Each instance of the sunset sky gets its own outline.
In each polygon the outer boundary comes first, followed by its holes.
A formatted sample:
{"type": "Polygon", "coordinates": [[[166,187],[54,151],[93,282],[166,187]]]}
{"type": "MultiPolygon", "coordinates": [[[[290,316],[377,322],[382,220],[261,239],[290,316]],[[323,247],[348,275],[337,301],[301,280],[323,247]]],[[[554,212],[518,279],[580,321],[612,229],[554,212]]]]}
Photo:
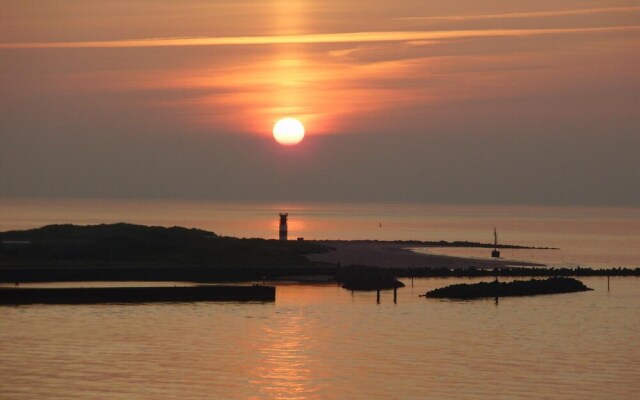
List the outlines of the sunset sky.
{"type": "Polygon", "coordinates": [[[538,0],[365,1],[361,0],[203,1],[134,0],[122,1],[66,0],[10,0],[0,2],[0,197],[29,198],[107,198],[312,201],[625,205],[640,206],[640,1],[538,0]],[[284,146],[273,140],[272,126],[283,117],[295,117],[305,125],[306,135],[299,145],[284,146]]]}

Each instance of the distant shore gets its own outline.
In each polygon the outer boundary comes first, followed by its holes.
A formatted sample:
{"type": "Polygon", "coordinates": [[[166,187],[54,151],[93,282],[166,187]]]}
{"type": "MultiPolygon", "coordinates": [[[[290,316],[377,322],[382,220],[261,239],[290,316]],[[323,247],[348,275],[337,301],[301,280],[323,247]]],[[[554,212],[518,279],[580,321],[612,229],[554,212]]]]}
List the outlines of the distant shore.
{"type": "MultiPolygon", "coordinates": [[[[640,269],[624,269],[594,270],[586,268],[570,269],[547,268],[542,264],[499,259],[477,259],[430,254],[412,251],[411,248],[436,246],[463,247],[487,247],[487,244],[463,242],[375,241],[284,241],[261,239],[243,239],[219,236],[214,233],[195,229],[154,227],[121,223],[108,225],[79,226],[73,225],[52,225],[32,230],[0,232],[0,283],[75,281],[177,281],[206,282],[304,280],[315,276],[314,281],[330,281],[351,266],[365,266],[392,270],[392,274],[398,277],[485,276],[495,274],[507,276],[640,275],[640,269]]],[[[511,248],[524,248],[520,246],[507,246],[511,248]]]]}
{"type": "Polygon", "coordinates": [[[366,265],[387,268],[436,268],[459,269],[475,268],[490,269],[498,267],[516,266],[523,267],[541,267],[545,264],[498,259],[492,260],[476,259],[420,253],[411,250],[410,248],[423,247],[429,247],[424,244],[418,246],[418,242],[351,241],[323,241],[317,242],[330,248],[329,252],[307,254],[309,261],[333,264],[350,265],[366,265]]]}

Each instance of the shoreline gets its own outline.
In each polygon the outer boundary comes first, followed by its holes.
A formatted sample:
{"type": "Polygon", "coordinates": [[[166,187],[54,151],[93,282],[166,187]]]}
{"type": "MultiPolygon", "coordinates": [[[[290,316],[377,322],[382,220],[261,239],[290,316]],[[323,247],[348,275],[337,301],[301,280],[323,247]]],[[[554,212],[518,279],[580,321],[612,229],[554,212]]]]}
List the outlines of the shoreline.
{"type": "MultiPolygon", "coordinates": [[[[109,225],[78,226],[70,225],[51,225],[28,231],[0,232],[0,283],[106,281],[150,281],[223,282],[270,281],[288,279],[314,281],[314,277],[336,277],[346,272],[347,267],[372,267],[391,271],[391,275],[408,277],[453,276],[484,276],[497,274],[508,274],[516,276],[535,275],[640,275],[640,268],[603,270],[555,268],[528,261],[468,258],[449,255],[430,254],[418,250],[434,246],[461,247],[474,247],[476,243],[466,242],[378,241],[370,240],[297,240],[285,241],[261,239],[244,239],[219,236],[207,231],[177,227],[167,228],[118,223],[109,225]]],[[[512,245],[503,245],[499,248],[523,248],[512,245]]]]}
{"type": "Polygon", "coordinates": [[[412,248],[426,248],[430,246],[398,242],[352,241],[324,241],[318,242],[332,249],[328,252],[307,254],[307,258],[313,262],[347,265],[366,265],[387,268],[429,268],[436,269],[440,268],[457,269],[474,268],[491,269],[498,267],[542,267],[546,264],[509,260],[489,260],[430,254],[420,253],[412,250],[412,248]]]}
{"type": "MultiPolygon", "coordinates": [[[[180,267],[176,268],[148,269],[153,274],[139,274],[139,270],[121,267],[120,271],[112,270],[76,269],[72,271],[63,269],[45,270],[26,269],[15,275],[17,271],[5,270],[0,271],[0,288],[20,287],[25,283],[29,288],[32,284],[51,283],[76,283],[80,282],[131,283],[162,283],[221,284],[286,284],[331,285],[340,283],[337,275],[341,269],[325,270],[326,274],[319,274],[317,270],[302,268],[292,275],[290,270],[285,274],[271,268],[257,269],[252,276],[243,273],[231,276],[214,268],[204,268],[197,274],[180,267]]],[[[405,279],[422,278],[488,278],[583,277],[633,277],[640,278],[640,269],[618,268],[596,270],[588,268],[524,268],[512,267],[496,269],[477,269],[472,267],[464,269],[430,268],[404,268],[380,269],[390,272],[397,278],[405,279]]],[[[347,266],[341,268],[364,267],[368,266],[347,266]]]]}

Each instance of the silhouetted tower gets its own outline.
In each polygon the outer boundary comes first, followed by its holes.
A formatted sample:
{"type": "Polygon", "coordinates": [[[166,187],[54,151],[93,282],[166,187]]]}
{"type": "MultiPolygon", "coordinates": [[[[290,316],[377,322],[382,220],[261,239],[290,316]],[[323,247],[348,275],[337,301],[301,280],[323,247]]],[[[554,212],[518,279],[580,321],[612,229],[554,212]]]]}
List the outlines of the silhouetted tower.
{"type": "Polygon", "coordinates": [[[500,251],[498,251],[497,246],[498,240],[496,228],[494,226],[494,249],[491,254],[491,256],[495,258],[499,258],[500,256],[500,251]]]}
{"type": "Polygon", "coordinates": [[[282,214],[281,212],[280,217],[279,236],[279,240],[284,241],[288,240],[287,239],[287,221],[288,213],[282,214]]]}

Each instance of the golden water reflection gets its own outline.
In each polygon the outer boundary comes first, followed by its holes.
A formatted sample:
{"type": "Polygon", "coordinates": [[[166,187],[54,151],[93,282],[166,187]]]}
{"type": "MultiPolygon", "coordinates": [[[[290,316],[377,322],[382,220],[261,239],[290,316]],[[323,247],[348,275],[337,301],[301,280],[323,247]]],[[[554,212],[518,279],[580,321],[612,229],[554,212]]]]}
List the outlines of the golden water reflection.
{"type": "MultiPolygon", "coordinates": [[[[251,378],[250,383],[257,390],[253,391],[269,398],[288,399],[304,399],[315,398],[319,389],[316,381],[317,374],[314,370],[314,360],[310,354],[313,340],[310,335],[310,329],[305,325],[306,317],[291,311],[283,310],[277,317],[265,325],[259,341],[260,363],[250,372],[251,378]]],[[[256,399],[262,397],[250,397],[256,399]]]]}
{"type": "Polygon", "coordinates": [[[608,292],[606,277],[585,277],[582,281],[594,291],[554,296],[504,299],[496,308],[492,300],[467,302],[428,301],[417,295],[448,284],[477,282],[483,279],[452,278],[420,279],[400,290],[398,304],[392,303],[390,293],[383,293],[381,304],[375,304],[376,293],[350,293],[334,285],[278,285],[278,300],[269,304],[243,303],[154,304],[124,305],[2,307],[0,337],[2,355],[0,389],[4,399],[168,399],[438,399],[463,398],[485,400],[498,398],[529,399],[553,398],[563,400],[589,398],[636,399],[639,327],[636,315],[640,302],[640,292],[636,278],[613,278],[608,292]]]}

